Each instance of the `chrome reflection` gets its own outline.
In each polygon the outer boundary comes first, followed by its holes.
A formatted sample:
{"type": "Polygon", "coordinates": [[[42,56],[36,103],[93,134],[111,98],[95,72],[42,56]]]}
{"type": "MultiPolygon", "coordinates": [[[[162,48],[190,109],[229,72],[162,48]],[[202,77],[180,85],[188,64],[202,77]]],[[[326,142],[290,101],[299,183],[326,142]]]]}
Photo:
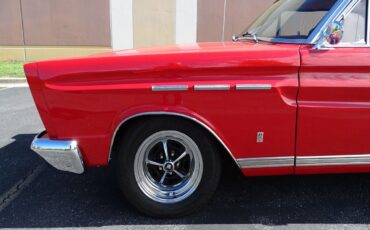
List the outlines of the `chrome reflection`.
{"type": "Polygon", "coordinates": [[[51,165],[57,169],[63,171],[65,171],[80,174],[84,172],[84,166],[80,151],[78,147],[77,141],[73,140],[53,140],[46,138],[42,138],[47,132],[43,132],[36,136],[31,145],[31,149],[34,151],[51,165]]]}

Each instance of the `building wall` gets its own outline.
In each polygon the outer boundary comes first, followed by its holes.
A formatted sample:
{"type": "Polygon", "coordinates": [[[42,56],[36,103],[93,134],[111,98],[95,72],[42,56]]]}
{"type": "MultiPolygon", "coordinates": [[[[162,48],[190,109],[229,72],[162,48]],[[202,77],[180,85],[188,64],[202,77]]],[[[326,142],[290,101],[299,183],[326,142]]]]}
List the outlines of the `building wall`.
{"type": "Polygon", "coordinates": [[[20,2],[12,0],[0,0],[0,45],[8,45],[10,46],[23,45],[22,23],[20,11],[20,2]]]}
{"type": "Polygon", "coordinates": [[[227,0],[226,8],[225,13],[225,25],[224,40],[231,40],[233,34],[239,34],[245,29],[259,16],[277,0],[227,0]]]}
{"type": "MultiPolygon", "coordinates": [[[[183,8],[192,4],[192,0],[158,0],[154,1],[148,0],[133,0],[133,48],[141,47],[154,46],[178,43],[182,41],[180,36],[186,36],[188,33],[179,33],[177,25],[191,26],[191,22],[195,23],[195,30],[193,42],[200,41],[222,41],[231,40],[232,34],[238,34],[248,26],[254,19],[265,11],[275,0],[195,0],[196,14],[192,15],[191,13],[185,11],[183,15],[179,15],[179,6],[183,8]],[[187,24],[175,23],[181,20],[187,22],[187,24]]],[[[186,40],[192,40],[191,38],[186,40]]]]}
{"type": "Polygon", "coordinates": [[[272,4],[276,0],[198,0],[198,18],[197,41],[227,41],[232,39],[232,35],[240,33],[272,4]]]}
{"type": "Polygon", "coordinates": [[[225,0],[198,0],[197,25],[197,41],[203,42],[204,41],[222,41],[223,39],[224,13],[225,0]]]}
{"type": "Polygon", "coordinates": [[[142,47],[155,46],[175,43],[176,1],[172,0],[133,0],[133,35],[134,47],[142,47]]]}
{"type": "Polygon", "coordinates": [[[22,11],[24,31],[25,41],[25,45],[34,45],[67,46],[110,46],[110,39],[109,0],[22,0],[22,11]]]}
{"type": "Polygon", "coordinates": [[[104,51],[165,45],[179,43],[188,43],[210,41],[230,41],[233,34],[238,34],[244,29],[275,0],[138,0],[0,0],[0,60],[24,60],[29,61],[63,57],[81,56],[104,51]]]}
{"type": "Polygon", "coordinates": [[[25,59],[28,61],[59,57],[66,57],[89,54],[104,51],[111,50],[109,0],[7,0],[0,0],[0,59],[15,59],[20,60],[25,59]]]}

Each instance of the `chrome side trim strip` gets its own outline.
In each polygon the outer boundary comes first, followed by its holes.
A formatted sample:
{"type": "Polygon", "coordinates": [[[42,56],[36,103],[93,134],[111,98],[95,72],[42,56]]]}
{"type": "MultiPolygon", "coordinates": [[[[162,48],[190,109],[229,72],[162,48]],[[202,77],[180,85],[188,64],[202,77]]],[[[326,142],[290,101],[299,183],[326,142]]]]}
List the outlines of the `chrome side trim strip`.
{"type": "Polygon", "coordinates": [[[270,84],[237,84],[236,86],[236,90],[270,90],[272,89],[272,85],[270,84]]]}
{"type": "Polygon", "coordinates": [[[230,85],[226,84],[221,84],[223,85],[195,85],[194,88],[195,91],[202,91],[219,90],[230,90],[230,85]]]}
{"type": "Polygon", "coordinates": [[[152,86],[152,91],[186,91],[190,88],[189,87],[188,85],[154,85],[156,86],[152,86]]]}
{"type": "MultiPolygon", "coordinates": [[[[152,86],[152,91],[185,91],[189,89],[189,85],[156,85],[152,86]]],[[[235,90],[271,90],[273,85],[269,84],[237,84],[235,88],[237,89],[235,90]]],[[[195,91],[203,91],[222,90],[230,90],[231,86],[227,84],[221,84],[219,85],[195,85],[194,88],[195,91]]]]}
{"type": "Polygon", "coordinates": [[[297,167],[302,166],[320,166],[341,165],[365,165],[370,164],[370,154],[362,154],[360,155],[344,155],[322,156],[301,156],[296,158],[296,165],[297,167]]]}
{"type": "Polygon", "coordinates": [[[236,159],[239,164],[241,168],[259,168],[278,167],[285,167],[294,166],[294,156],[289,156],[285,157],[268,157],[254,158],[250,158],[236,159]]]}
{"type": "Polygon", "coordinates": [[[118,131],[122,125],[132,119],[138,117],[142,116],[159,115],[164,115],[181,117],[195,122],[203,127],[207,130],[219,141],[229,154],[237,165],[240,167],[239,163],[238,162],[234,156],[231,151],[223,141],[209,126],[195,118],[184,114],[172,112],[167,112],[160,111],[156,112],[149,112],[139,113],[126,118],[126,119],[121,122],[116,128],[111,140],[111,144],[109,154],[108,161],[110,161],[112,156],[112,150],[115,138],[118,131]]]}

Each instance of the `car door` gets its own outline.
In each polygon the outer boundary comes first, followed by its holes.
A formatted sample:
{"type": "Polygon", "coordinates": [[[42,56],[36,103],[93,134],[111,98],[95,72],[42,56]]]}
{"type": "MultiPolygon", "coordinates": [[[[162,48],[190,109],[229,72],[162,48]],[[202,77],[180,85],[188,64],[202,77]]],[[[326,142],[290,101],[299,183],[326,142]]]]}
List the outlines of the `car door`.
{"type": "Polygon", "coordinates": [[[368,5],[366,0],[361,0],[344,19],[344,36],[342,40],[334,49],[324,50],[315,50],[310,46],[302,46],[301,51],[300,87],[298,97],[297,141],[296,146],[296,174],[318,173],[363,172],[370,172],[370,50],[368,36],[368,24],[367,13],[368,5]]]}

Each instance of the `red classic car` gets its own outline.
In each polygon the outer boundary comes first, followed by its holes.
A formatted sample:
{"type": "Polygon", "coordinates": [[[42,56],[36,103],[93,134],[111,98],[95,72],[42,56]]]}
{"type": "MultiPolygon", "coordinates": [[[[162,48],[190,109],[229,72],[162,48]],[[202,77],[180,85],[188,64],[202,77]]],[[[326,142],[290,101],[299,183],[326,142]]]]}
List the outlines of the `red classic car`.
{"type": "Polygon", "coordinates": [[[86,167],[114,165],[119,185],[128,201],[144,214],[161,217],[174,217],[188,214],[203,206],[215,191],[219,180],[223,156],[231,158],[245,176],[301,174],[370,172],[370,65],[368,0],[277,0],[269,9],[239,36],[235,36],[231,42],[205,43],[158,48],[126,50],[82,58],[46,61],[26,64],[24,68],[34,100],[46,129],[33,140],[32,149],[57,169],[82,174],[86,167]]]}

